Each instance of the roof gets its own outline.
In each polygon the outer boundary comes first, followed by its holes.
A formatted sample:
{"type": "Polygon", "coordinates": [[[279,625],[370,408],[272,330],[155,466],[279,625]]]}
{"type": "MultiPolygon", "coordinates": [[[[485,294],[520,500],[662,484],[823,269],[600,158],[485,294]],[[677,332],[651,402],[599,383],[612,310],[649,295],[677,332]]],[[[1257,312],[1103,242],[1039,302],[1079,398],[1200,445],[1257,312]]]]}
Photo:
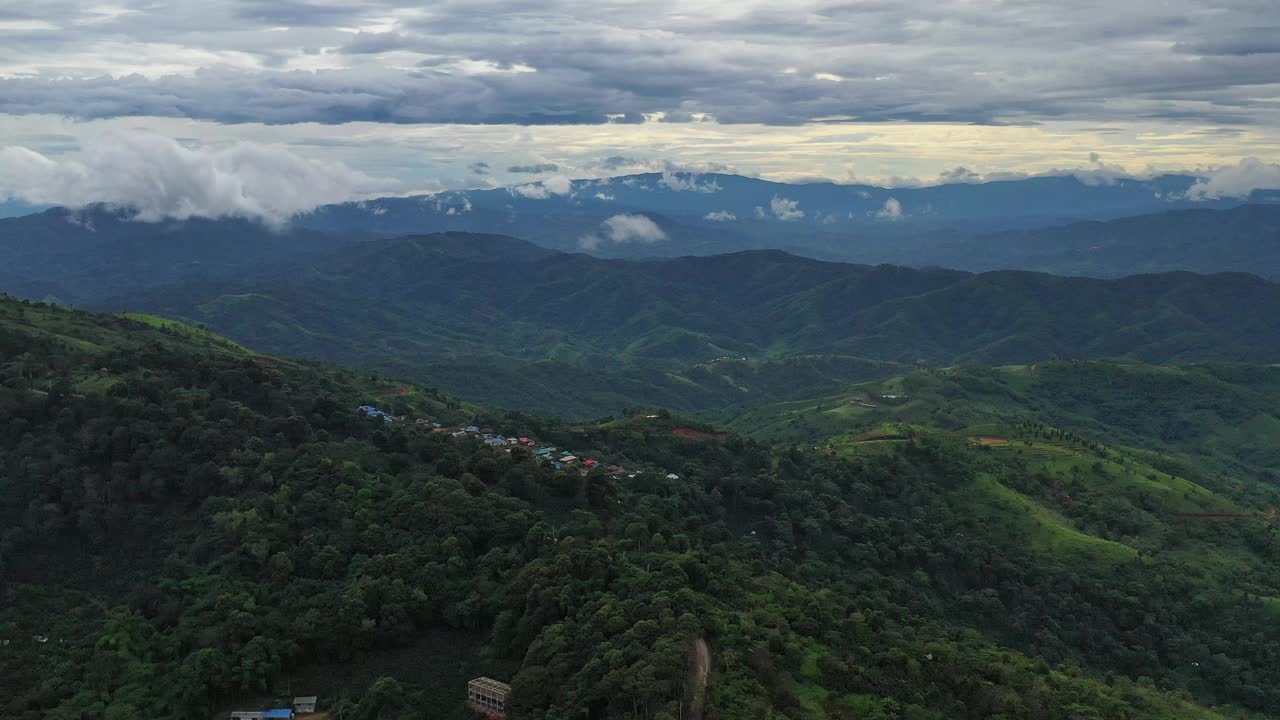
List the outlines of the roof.
{"type": "Polygon", "coordinates": [[[503,694],[510,692],[511,688],[509,684],[486,677],[480,677],[474,679],[469,682],[470,686],[486,689],[492,691],[496,691],[503,694]]]}
{"type": "Polygon", "coordinates": [[[318,701],[318,696],[303,696],[301,697],[295,697],[292,701],[296,704],[314,704],[318,701]]]}
{"type": "Polygon", "coordinates": [[[272,718],[283,718],[285,719],[292,718],[294,713],[291,708],[266,709],[262,714],[262,718],[265,720],[272,718]]]}

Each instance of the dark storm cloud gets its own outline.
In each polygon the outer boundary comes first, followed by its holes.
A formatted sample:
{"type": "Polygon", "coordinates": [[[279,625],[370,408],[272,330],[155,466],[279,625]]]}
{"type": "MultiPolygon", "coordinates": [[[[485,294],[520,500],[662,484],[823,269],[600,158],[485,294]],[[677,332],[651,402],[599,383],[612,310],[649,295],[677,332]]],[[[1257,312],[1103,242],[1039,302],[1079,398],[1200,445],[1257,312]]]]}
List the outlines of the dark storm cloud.
{"type": "Polygon", "coordinates": [[[1274,3],[1264,0],[1165,0],[987,3],[912,1],[705,2],[694,5],[665,0],[640,5],[619,0],[442,0],[426,5],[386,0],[234,0],[176,1],[162,12],[153,4],[129,0],[124,13],[102,22],[65,22],[91,11],[63,3],[9,12],[15,26],[0,32],[0,113],[57,113],[84,119],[143,114],[235,122],[345,122],[527,124],[636,123],[661,117],[664,121],[787,124],[859,121],[940,121],[1028,125],[1050,120],[1188,119],[1244,125],[1277,122],[1280,68],[1274,3]],[[132,66],[128,48],[160,38],[167,44],[158,65],[181,67],[170,73],[132,66]]]}

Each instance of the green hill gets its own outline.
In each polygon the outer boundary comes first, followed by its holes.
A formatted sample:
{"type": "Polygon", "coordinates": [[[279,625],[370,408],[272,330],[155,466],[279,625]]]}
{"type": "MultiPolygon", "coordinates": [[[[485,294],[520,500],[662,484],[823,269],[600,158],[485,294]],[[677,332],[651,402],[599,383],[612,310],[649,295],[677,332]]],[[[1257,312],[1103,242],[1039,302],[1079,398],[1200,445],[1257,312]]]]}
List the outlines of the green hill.
{"type": "Polygon", "coordinates": [[[967,434],[903,425],[878,430],[879,442],[852,435],[819,450],[778,449],[659,412],[575,425],[467,405],[431,389],[324,365],[259,356],[197,328],[0,300],[0,627],[0,715],[21,719],[190,718],[263,705],[284,694],[319,694],[323,708],[345,718],[464,717],[465,680],[483,674],[511,681],[513,719],[681,717],[695,695],[705,696],[707,718],[1198,718],[1268,717],[1280,703],[1280,667],[1275,665],[1276,530],[1263,518],[1188,526],[1178,542],[1164,513],[1192,508],[1253,513],[1255,502],[1138,460],[1135,454],[1027,423],[1008,431],[1009,446],[976,445],[967,434]],[[418,424],[416,418],[452,425],[474,423],[601,462],[583,473],[552,466],[521,447],[500,448],[418,424]],[[704,694],[688,659],[698,640],[706,642],[711,662],[704,694]],[[355,408],[370,403],[404,420],[366,417],[355,408]]]}
{"type": "Polygon", "coordinates": [[[644,261],[609,260],[548,251],[511,238],[453,233],[353,244],[275,275],[236,283],[189,284],[108,305],[112,309],[136,309],[203,324],[258,351],[316,357],[429,381],[470,399],[577,418],[614,413],[627,406],[660,404],[684,411],[802,398],[767,388],[790,386],[767,366],[758,382],[727,383],[690,367],[725,358],[784,363],[800,377],[826,372],[824,355],[861,359],[862,367],[841,369],[825,387],[805,386],[810,395],[836,393],[851,382],[900,373],[901,366],[1028,363],[1056,357],[1129,357],[1156,363],[1214,360],[1270,362],[1280,353],[1280,287],[1253,276],[1174,273],[1107,281],[1019,272],[967,273],[821,262],[770,251],[644,261]],[[889,372],[867,373],[871,363],[888,363],[889,372]]]}

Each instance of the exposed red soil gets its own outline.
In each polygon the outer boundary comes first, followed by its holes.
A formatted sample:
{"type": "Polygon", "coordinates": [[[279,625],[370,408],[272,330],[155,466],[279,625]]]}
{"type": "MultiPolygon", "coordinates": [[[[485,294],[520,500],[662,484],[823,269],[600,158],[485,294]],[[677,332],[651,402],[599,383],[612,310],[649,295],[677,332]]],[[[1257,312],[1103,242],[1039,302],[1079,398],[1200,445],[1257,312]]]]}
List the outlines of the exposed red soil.
{"type": "Polygon", "coordinates": [[[689,428],[681,427],[672,430],[672,434],[682,437],[704,440],[713,439],[724,441],[728,439],[728,433],[722,433],[714,434],[689,428]]]}

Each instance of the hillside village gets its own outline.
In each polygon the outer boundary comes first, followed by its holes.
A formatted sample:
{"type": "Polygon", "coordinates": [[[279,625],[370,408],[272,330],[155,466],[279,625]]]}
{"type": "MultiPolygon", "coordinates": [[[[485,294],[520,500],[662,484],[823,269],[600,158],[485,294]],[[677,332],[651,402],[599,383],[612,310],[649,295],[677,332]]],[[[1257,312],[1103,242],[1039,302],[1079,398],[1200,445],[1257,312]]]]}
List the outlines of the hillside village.
{"type": "MultiPolygon", "coordinates": [[[[558,470],[572,468],[584,476],[599,467],[609,475],[635,477],[639,472],[627,473],[626,469],[618,465],[606,465],[601,468],[601,463],[597,459],[583,457],[578,453],[543,443],[535,438],[525,437],[506,437],[496,433],[491,429],[474,425],[460,426],[446,426],[429,418],[417,418],[411,421],[405,416],[395,416],[370,405],[363,405],[356,408],[357,413],[369,418],[379,419],[387,425],[400,424],[410,424],[415,428],[425,431],[445,434],[454,438],[476,438],[491,447],[509,452],[516,448],[522,448],[558,470]]],[[[669,479],[679,479],[673,474],[668,474],[669,479]]]]}

